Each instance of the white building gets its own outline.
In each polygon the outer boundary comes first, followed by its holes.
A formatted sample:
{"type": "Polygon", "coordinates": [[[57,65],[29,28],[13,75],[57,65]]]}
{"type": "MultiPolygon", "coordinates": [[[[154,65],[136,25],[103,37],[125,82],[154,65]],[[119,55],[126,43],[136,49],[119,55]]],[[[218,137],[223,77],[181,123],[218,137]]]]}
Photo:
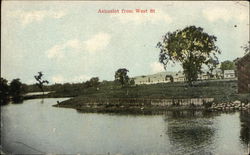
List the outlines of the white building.
{"type": "Polygon", "coordinates": [[[177,82],[181,82],[179,81],[183,82],[185,78],[182,72],[161,72],[156,74],[144,76],[138,76],[133,78],[135,82],[135,84],[139,85],[142,84],[153,84],[160,83],[177,82]]]}
{"type": "Polygon", "coordinates": [[[224,74],[223,75],[224,79],[226,79],[235,78],[236,76],[235,75],[235,71],[233,70],[224,70],[224,74]]]}
{"type": "Polygon", "coordinates": [[[221,79],[223,77],[222,70],[218,68],[217,68],[213,70],[212,73],[208,70],[203,70],[203,73],[199,75],[198,76],[198,80],[202,80],[215,79],[221,79]]]}
{"type": "MultiPolygon", "coordinates": [[[[143,76],[145,75],[141,76],[133,77],[134,80],[136,85],[145,84],[152,84],[161,83],[178,82],[182,82],[186,81],[186,80],[185,76],[183,72],[179,71],[180,72],[162,72],[151,75],[143,76]]],[[[214,69],[212,73],[213,76],[209,75],[208,72],[209,71],[203,71],[203,73],[198,76],[198,80],[218,79],[222,78],[223,75],[221,70],[219,69],[214,69]]],[[[227,76],[229,76],[228,74],[227,76]]]]}

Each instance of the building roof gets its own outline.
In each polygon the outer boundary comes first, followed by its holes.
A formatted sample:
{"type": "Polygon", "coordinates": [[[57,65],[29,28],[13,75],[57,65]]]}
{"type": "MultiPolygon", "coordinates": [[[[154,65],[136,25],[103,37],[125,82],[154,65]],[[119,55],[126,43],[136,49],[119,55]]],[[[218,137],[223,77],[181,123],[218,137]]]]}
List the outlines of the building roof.
{"type": "Polygon", "coordinates": [[[148,77],[146,78],[150,77],[148,78],[161,77],[165,77],[167,75],[172,75],[172,76],[178,72],[159,72],[159,73],[148,75],[136,76],[132,78],[138,79],[136,78],[145,78],[148,77]]]}
{"type": "Polygon", "coordinates": [[[166,78],[166,76],[172,76],[174,78],[184,78],[184,76],[183,72],[179,72],[181,71],[177,72],[161,72],[154,74],[150,75],[146,75],[133,77],[134,80],[145,81],[145,80],[149,80],[149,79],[154,81],[161,80],[166,78]]]}
{"type": "Polygon", "coordinates": [[[233,70],[224,70],[224,74],[235,73],[235,71],[233,70]]]}
{"type": "Polygon", "coordinates": [[[246,61],[247,58],[250,59],[250,52],[249,52],[242,57],[238,59],[237,59],[235,63],[238,64],[242,62],[246,61]]]}

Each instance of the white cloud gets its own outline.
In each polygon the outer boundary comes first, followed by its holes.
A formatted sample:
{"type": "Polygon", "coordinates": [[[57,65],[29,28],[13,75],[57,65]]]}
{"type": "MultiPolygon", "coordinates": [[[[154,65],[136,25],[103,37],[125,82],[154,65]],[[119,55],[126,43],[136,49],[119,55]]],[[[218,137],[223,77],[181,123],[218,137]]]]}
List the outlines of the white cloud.
{"type": "Polygon", "coordinates": [[[215,7],[213,8],[207,8],[202,11],[203,16],[209,21],[212,22],[214,22],[218,20],[222,20],[226,22],[227,22],[232,19],[240,21],[244,21],[248,19],[250,17],[248,16],[246,11],[237,10],[231,10],[223,8],[215,7]]]}
{"type": "Polygon", "coordinates": [[[208,8],[204,10],[202,11],[204,12],[202,12],[205,17],[206,18],[210,21],[213,22],[217,20],[223,20],[227,22],[231,17],[229,11],[229,10],[221,8],[208,8]]]}
{"type": "Polygon", "coordinates": [[[59,59],[63,58],[65,53],[64,54],[65,50],[65,49],[69,48],[73,50],[71,51],[77,51],[81,49],[82,48],[81,41],[80,41],[76,39],[72,39],[74,40],[70,40],[65,43],[61,44],[55,45],[46,52],[48,58],[55,58],[59,59]]]}
{"type": "Polygon", "coordinates": [[[87,51],[92,52],[93,52],[104,49],[109,44],[110,40],[110,38],[111,38],[109,34],[105,33],[99,33],[95,35],[88,40],[86,41],[84,41],[84,47],[85,47],[87,51]]]}
{"type": "Polygon", "coordinates": [[[68,47],[76,49],[81,49],[81,42],[79,40],[75,39],[73,40],[68,40],[70,41],[66,42],[65,47],[68,47]]]}
{"type": "Polygon", "coordinates": [[[63,11],[48,11],[44,10],[42,11],[14,11],[10,13],[11,16],[18,19],[22,25],[23,26],[25,26],[34,22],[40,22],[46,18],[52,18],[57,19],[61,18],[67,14],[63,11]]]}
{"type": "Polygon", "coordinates": [[[115,18],[119,20],[120,22],[124,24],[129,23],[140,24],[148,22],[153,23],[162,22],[171,23],[173,20],[168,14],[160,10],[158,12],[154,13],[137,13],[125,14],[119,13],[121,14],[113,14],[112,13],[111,18],[115,18]]]}
{"type": "Polygon", "coordinates": [[[164,68],[163,64],[162,64],[158,62],[154,62],[150,64],[150,66],[152,73],[156,73],[165,71],[164,68]]]}
{"type": "Polygon", "coordinates": [[[56,76],[52,76],[52,83],[64,83],[68,82],[77,83],[81,83],[90,79],[91,77],[86,75],[82,75],[71,77],[73,78],[66,78],[61,75],[54,75],[56,76]]]}
{"type": "Polygon", "coordinates": [[[92,77],[85,75],[81,75],[79,76],[75,76],[72,80],[72,82],[83,82],[88,80],[92,77]]]}
{"type": "Polygon", "coordinates": [[[65,45],[56,45],[50,49],[46,52],[49,59],[50,58],[54,58],[55,57],[59,59],[64,57],[64,55],[62,51],[65,47],[63,46],[65,45]]]}
{"type": "Polygon", "coordinates": [[[107,45],[109,44],[111,36],[109,34],[101,32],[101,33],[96,34],[89,39],[85,41],[81,41],[77,39],[70,40],[66,42],[61,44],[55,45],[47,51],[46,52],[48,58],[54,58],[59,59],[64,57],[66,50],[66,49],[70,49],[70,51],[74,51],[78,52],[82,50],[86,50],[88,52],[93,52],[100,51],[106,48],[107,45]]]}
{"type": "Polygon", "coordinates": [[[52,82],[55,83],[64,83],[66,81],[61,75],[57,75],[52,77],[52,82]]]}

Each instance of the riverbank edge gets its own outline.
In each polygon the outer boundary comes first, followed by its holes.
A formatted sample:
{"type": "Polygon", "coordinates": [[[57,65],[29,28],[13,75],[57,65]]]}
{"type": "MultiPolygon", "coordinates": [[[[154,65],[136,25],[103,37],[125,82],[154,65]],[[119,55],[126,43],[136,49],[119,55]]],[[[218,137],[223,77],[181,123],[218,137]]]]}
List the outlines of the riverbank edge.
{"type": "Polygon", "coordinates": [[[76,109],[78,112],[89,113],[111,113],[130,114],[137,114],[141,113],[150,114],[155,114],[160,113],[165,111],[184,110],[209,110],[203,106],[162,106],[130,106],[124,107],[126,106],[121,106],[115,107],[117,106],[108,107],[104,105],[98,106],[77,106],[65,105],[55,104],[57,105],[53,105],[53,107],[66,108],[76,109]]]}
{"type": "Polygon", "coordinates": [[[48,98],[72,98],[76,96],[64,95],[57,95],[56,93],[56,95],[53,93],[49,94],[43,95],[37,95],[23,96],[23,100],[37,99],[48,98]]]}
{"type": "MultiPolygon", "coordinates": [[[[53,107],[71,108],[75,109],[80,112],[92,113],[157,113],[162,111],[177,110],[196,110],[219,111],[250,111],[250,102],[244,103],[237,100],[233,102],[221,103],[216,103],[212,100],[208,101],[203,101],[202,104],[195,104],[191,103],[182,105],[177,102],[173,102],[172,104],[164,104],[164,100],[164,99],[138,99],[129,100],[125,98],[126,99],[98,99],[92,98],[84,99],[73,98],[58,103],[52,106],[55,106],[53,107]]],[[[165,99],[166,101],[171,99],[165,99]]]]}

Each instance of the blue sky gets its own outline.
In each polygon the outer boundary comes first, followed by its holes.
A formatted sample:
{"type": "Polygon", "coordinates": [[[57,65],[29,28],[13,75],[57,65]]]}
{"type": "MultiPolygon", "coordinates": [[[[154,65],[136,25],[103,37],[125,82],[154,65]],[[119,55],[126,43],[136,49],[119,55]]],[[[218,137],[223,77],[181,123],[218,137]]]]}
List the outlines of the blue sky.
{"type": "MultiPolygon", "coordinates": [[[[1,76],[10,81],[15,78],[20,78],[22,82],[31,84],[35,82],[34,75],[39,71],[43,71],[45,77],[50,83],[79,82],[85,81],[92,77],[97,76],[102,80],[113,80],[115,71],[120,68],[127,68],[129,71],[129,76],[134,76],[151,74],[163,71],[163,67],[158,61],[158,56],[160,51],[156,47],[157,42],[161,41],[163,35],[169,31],[174,31],[190,25],[200,26],[209,34],[217,36],[217,46],[221,49],[222,54],[218,56],[220,61],[231,60],[243,56],[244,52],[240,47],[249,41],[249,2],[245,1],[235,2],[226,1],[222,2],[211,1],[203,2],[199,1],[187,2],[174,1],[162,2],[134,2],[130,1],[124,2],[97,2],[75,1],[3,1],[2,4],[1,65],[1,76]],[[155,13],[138,14],[136,13],[118,14],[98,13],[98,9],[127,9],[131,10],[140,9],[154,9],[155,13]]],[[[166,71],[177,71],[182,68],[177,64],[170,64],[166,71]]]]}

